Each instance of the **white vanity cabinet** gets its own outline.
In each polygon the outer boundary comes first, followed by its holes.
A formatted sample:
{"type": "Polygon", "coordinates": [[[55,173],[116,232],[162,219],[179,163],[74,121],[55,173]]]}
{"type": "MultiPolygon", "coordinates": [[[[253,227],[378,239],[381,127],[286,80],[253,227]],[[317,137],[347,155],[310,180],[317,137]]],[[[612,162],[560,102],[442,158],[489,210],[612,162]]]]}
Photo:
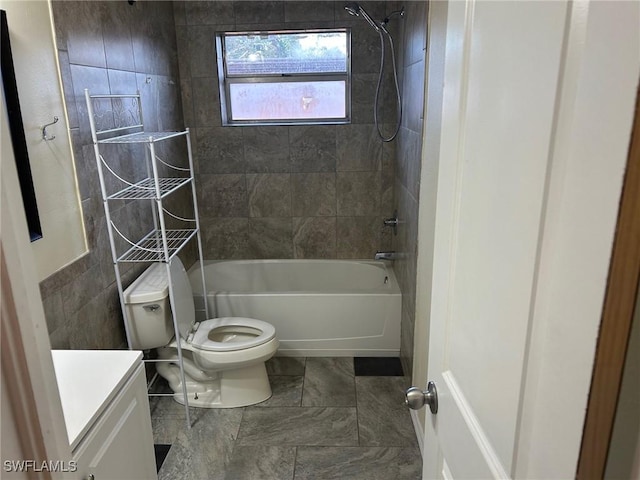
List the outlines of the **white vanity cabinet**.
{"type": "Polygon", "coordinates": [[[60,351],[52,352],[72,455],[77,467],[77,478],[101,480],[110,479],[157,479],[150,414],[142,356],[140,351],[60,351]]]}

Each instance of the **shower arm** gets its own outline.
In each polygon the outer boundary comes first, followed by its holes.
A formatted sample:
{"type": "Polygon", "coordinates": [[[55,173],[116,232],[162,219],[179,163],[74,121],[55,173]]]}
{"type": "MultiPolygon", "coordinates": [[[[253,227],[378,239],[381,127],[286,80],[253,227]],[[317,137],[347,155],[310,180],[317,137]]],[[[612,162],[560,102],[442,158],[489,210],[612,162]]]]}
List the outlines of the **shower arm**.
{"type": "Polygon", "coordinates": [[[381,26],[386,26],[393,17],[396,16],[404,17],[405,11],[403,6],[400,10],[397,10],[392,12],[381,22],[381,26]]]}

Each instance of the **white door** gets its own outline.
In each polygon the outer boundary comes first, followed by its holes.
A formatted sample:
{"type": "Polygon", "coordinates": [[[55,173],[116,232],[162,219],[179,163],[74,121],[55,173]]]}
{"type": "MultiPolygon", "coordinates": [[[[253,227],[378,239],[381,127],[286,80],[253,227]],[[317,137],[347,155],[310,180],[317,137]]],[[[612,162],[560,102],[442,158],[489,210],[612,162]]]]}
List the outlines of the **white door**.
{"type": "MultiPolygon", "coordinates": [[[[481,1],[453,1],[431,8],[431,35],[446,30],[444,53],[444,82],[430,77],[430,94],[442,85],[441,120],[426,121],[427,138],[439,138],[437,197],[432,250],[429,246],[429,222],[420,221],[417,287],[431,292],[430,301],[417,302],[417,322],[429,318],[428,365],[427,379],[436,381],[440,406],[436,415],[426,412],[423,478],[572,478],[575,474],[600,320],[640,74],[640,2],[481,1]]],[[[434,170],[423,168],[423,176],[434,170]]]]}
{"type": "Polygon", "coordinates": [[[530,316],[546,184],[567,9],[566,2],[453,1],[448,8],[442,124],[436,218],[428,378],[437,384],[440,411],[434,416],[427,411],[424,478],[511,478],[518,425],[530,316]]]}

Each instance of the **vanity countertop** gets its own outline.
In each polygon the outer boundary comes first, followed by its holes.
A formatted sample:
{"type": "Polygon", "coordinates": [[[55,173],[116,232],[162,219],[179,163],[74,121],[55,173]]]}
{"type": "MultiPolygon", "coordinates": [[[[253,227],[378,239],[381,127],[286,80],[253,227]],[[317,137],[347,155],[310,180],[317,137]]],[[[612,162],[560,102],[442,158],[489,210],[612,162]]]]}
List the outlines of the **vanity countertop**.
{"type": "Polygon", "coordinates": [[[80,441],[126,382],[130,376],[141,363],[142,352],[129,350],[52,350],[52,357],[57,380],[66,427],[71,449],[75,449],[80,441]]]}

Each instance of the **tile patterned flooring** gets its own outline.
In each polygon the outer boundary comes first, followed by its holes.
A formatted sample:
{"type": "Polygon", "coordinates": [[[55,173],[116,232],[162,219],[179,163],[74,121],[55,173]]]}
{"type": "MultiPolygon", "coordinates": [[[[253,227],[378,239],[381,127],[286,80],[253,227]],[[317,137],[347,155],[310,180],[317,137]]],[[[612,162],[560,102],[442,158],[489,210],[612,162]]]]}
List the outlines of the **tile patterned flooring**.
{"type": "Polygon", "coordinates": [[[274,357],[266,363],[274,395],[269,400],[250,407],[227,409],[191,409],[192,429],[186,430],[184,419],[184,408],[170,398],[152,397],[150,401],[155,443],[172,445],[159,473],[159,480],[328,480],[332,479],[349,480],[412,480],[421,478],[422,462],[409,412],[403,403],[404,391],[409,385],[409,379],[401,376],[354,376],[353,358],[312,358],[274,357]]]}

